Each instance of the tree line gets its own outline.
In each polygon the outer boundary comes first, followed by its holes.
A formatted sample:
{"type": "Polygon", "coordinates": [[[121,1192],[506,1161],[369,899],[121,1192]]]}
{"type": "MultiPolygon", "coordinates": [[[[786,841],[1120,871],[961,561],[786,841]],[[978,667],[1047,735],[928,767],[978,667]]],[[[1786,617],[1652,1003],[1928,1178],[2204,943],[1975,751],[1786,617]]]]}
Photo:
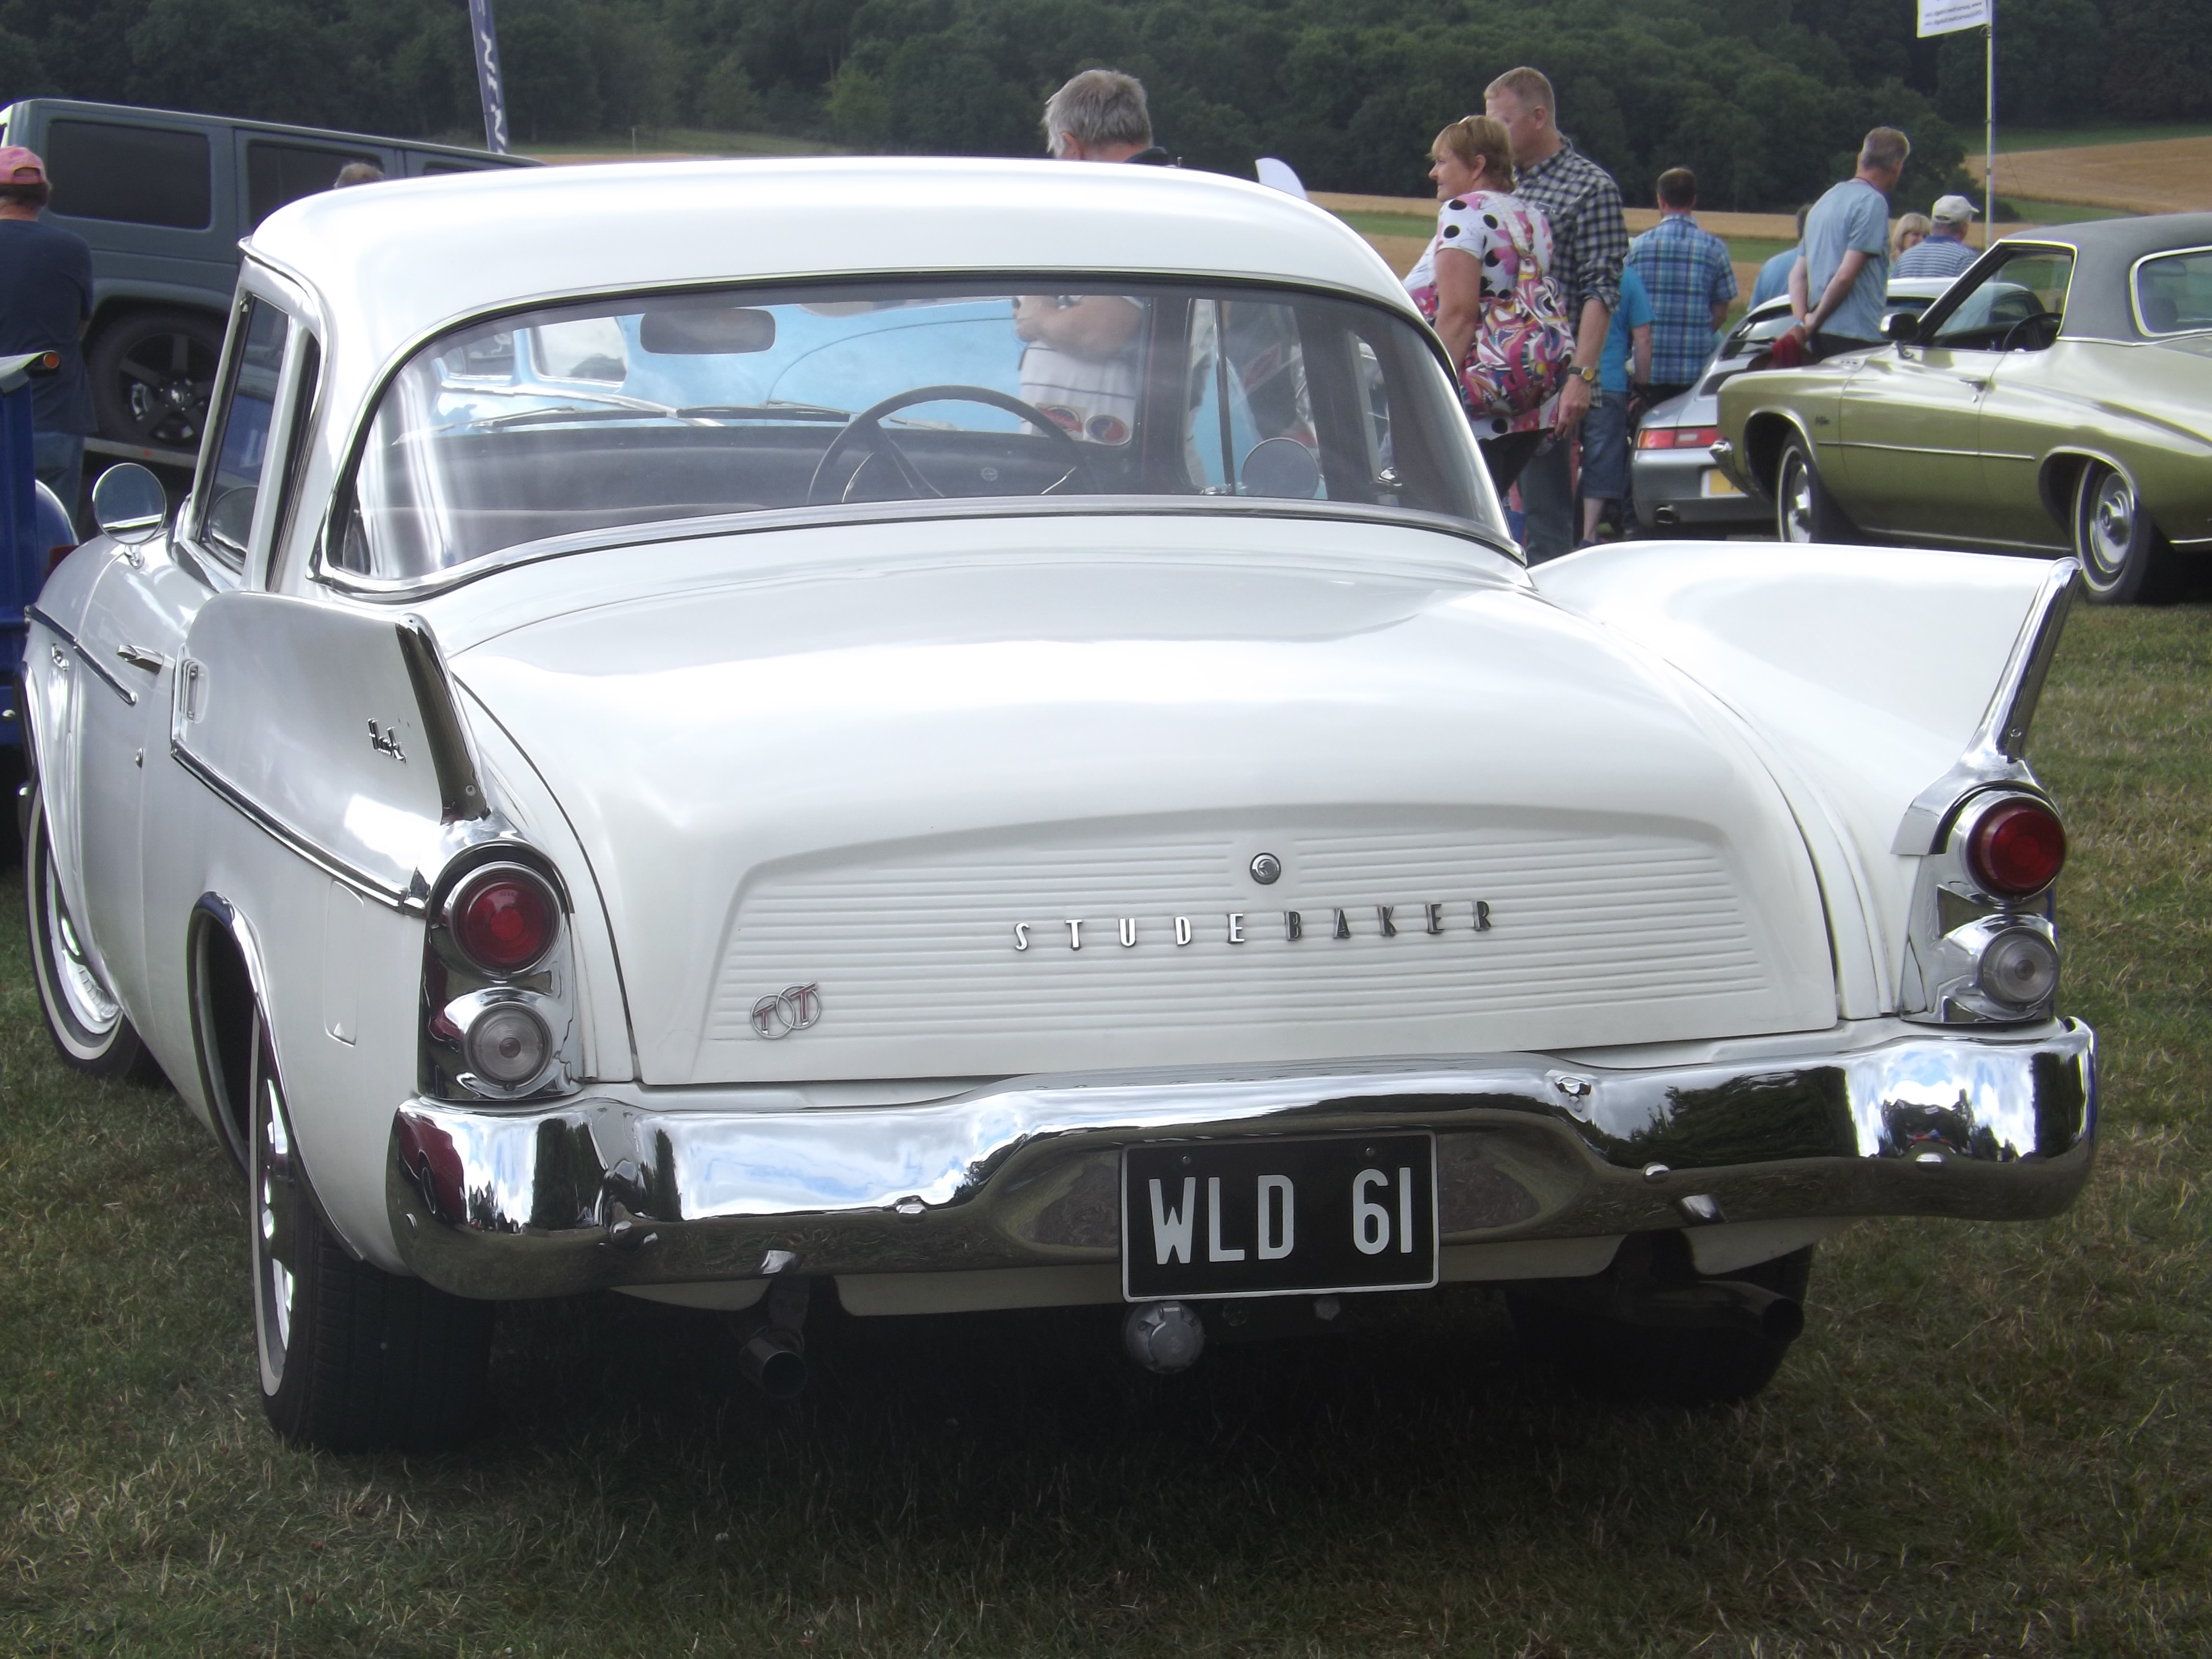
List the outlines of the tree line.
{"type": "MultiPolygon", "coordinates": [[[[1899,201],[1917,207],[1958,182],[1962,153],[1978,144],[1984,88],[1980,34],[1917,40],[1913,0],[495,0],[517,146],[668,128],[782,131],[868,151],[1035,155],[1042,97],[1076,68],[1112,63],[1146,79],[1160,138],[1189,165],[1249,174],[1256,155],[1282,155],[1316,189],[1425,195],[1425,146],[1440,125],[1480,105],[1482,87],[1499,70],[1524,61],[1545,68],[1559,88],[1561,126],[1643,201],[1659,170],[1682,164],[1698,171],[1708,207],[1790,207],[1843,174],[1859,135],[1877,122],[1904,127],[1917,149],[1899,201]]],[[[0,0],[0,100],[42,93],[178,107],[407,136],[462,137],[481,131],[465,0],[0,0]]],[[[2212,115],[2212,57],[2199,0],[1998,0],[2000,119],[2029,125],[2212,115]]]]}

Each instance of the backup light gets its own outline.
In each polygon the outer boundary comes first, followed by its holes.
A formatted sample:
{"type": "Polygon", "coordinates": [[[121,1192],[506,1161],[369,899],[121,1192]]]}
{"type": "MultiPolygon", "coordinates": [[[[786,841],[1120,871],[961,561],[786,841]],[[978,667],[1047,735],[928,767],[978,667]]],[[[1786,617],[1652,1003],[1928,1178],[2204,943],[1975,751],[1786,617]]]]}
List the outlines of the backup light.
{"type": "Polygon", "coordinates": [[[2047,1001],[2055,992],[2059,973],[2059,958],[2055,945],[2042,933],[2027,927],[2011,927],[1995,934],[1983,951],[1978,968],[1978,982],[1983,992],[1995,1000],[2024,1010],[2047,1001]]]}
{"type": "Polygon", "coordinates": [[[1974,825],[1966,849],[1969,871],[1987,891],[2004,898],[2025,898],[2041,892],[2057,880],[2066,858],[2066,837],[2057,814],[2040,800],[2014,797],[1983,813],[1974,825]]]}
{"type": "Polygon", "coordinates": [[[509,975],[526,971],[543,959],[554,943],[558,929],[559,903],[544,879],[519,866],[500,865],[473,872],[459,885],[446,906],[446,922],[456,944],[472,963],[491,975],[509,975]]]}
{"type": "Polygon", "coordinates": [[[484,1080],[502,1088],[517,1088],[528,1084],[542,1073],[552,1051],[551,1036],[543,1020],[528,1006],[511,1001],[487,1005],[471,1024],[463,1039],[463,1052],[471,1069],[484,1080]]]}

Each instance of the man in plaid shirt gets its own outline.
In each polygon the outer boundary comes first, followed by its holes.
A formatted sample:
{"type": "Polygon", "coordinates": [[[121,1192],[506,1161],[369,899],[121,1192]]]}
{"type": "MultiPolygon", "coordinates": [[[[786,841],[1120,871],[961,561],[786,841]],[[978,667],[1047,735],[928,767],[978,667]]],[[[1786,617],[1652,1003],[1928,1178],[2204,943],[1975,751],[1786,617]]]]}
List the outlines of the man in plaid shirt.
{"type": "Polygon", "coordinates": [[[1662,216],[1657,225],[1635,240],[1626,254],[1650,295],[1654,313],[1652,366],[1647,396],[1655,404],[1688,390],[1702,374],[1712,352],[1714,332],[1722,327],[1738,289],[1726,244],[1695,222],[1696,180],[1688,168],[1673,168],[1661,174],[1656,189],[1662,216]]]}
{"type": "Polygon", "coordinates": [[[1532,564],[1572,550],[1576,528],[1571,453],[1573,431],[1590,405],[1612,312],[1619,304],[1619,279],[1628,244],[1620,196],[1614,179],[1583,155],[1556,130],[1553,85],[1539,70],[1522,66],[1498,76],[1486,90],[1486,112],[1507,126],[1516,164],[1516,194],[1545,213],[1553,240],[1553,257],[1549,274],[1577,331],[1573,374],[1558,398],[1552,444],[1529,461],[1519,479],[1526,516],[1525,546],[1532,564]]]}

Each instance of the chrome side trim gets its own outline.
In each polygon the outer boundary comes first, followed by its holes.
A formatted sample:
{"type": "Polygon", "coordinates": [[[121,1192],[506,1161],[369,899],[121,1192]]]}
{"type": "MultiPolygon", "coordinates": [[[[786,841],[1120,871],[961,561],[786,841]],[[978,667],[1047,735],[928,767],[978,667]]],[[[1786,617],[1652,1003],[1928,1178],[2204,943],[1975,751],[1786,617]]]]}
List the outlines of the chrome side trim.
{"type": "Polygon", "coordinates": [[[1940,852],[1952,817],[1971,793],[1998,783],[2014,784],[2039,793],[2040,787],[2024,761],[2026,740],[2044,684],[2081,580],[2079,562],[2067,556],[2054,561],[2039,587],[1981,721],[1961,757],[1946,773],[1923,789],[1905,811],[1892,844],[1894,854],[1921,856],[1940,852]]]}
{"type": "Polygon", "coordinates": [[[26,617],[46,628],[65,643],[72,653],[94,676],[121,698],[126,705],[136,707],[137,696],[82,644],[75,634],[35,605],[26,606],[26,617]]]}
{"type": "Polygon", "coordinates": [[[275,817],[173,738],[169,747],[173,759],[212,793],[272,839],[343,884],[396,910],[416,916],[428,914],[427,893],[419,878],[406,890],[396,889],[329,853],[297,830],[275,817]]]}
{"type": "Polygon", "coordinates": [[[410,614],[398,623],[397,633],[400,652],[416,696],[422,729],[439,787],[443,821],[448,824],[483,818],[491,811],[458,710],[441,655],[430,628],[420,617],[410,614]]]}
{"type": "Polygon", "coordinates": [[[1019,1078],[923,1104],[763,1110],[667,1104],[670,1092],[625,1089],[531,1109],[408,1100],[395,1113],[386,1170],[387,1212],[398,1252],[412,1270],[452,1292],[490,1298],[549,1295],[605,1285],[743,1279],[787,1265],[809,1273],[928,1272],[1115,1261],[1120,1249],[1120,1152],[1136,1140],[1428,1128],[1438,1134],[1439,1232],[1446,1243],[1600,1237],[1683,1227],[1686,1198],[1729,1223],[1903,1213],[2017,1219],[2057,1213],[2075,1197],[2094,1158],[2095,1036],[2078,1023],[2054,1020],[2031,1030],[1888,1036],[1838,1048],[1833,1033],[1739,1060],[1630,1069],[1528,1054],[1364,1064],[1350,1073],[1303,1067],[1019,1078]]]}

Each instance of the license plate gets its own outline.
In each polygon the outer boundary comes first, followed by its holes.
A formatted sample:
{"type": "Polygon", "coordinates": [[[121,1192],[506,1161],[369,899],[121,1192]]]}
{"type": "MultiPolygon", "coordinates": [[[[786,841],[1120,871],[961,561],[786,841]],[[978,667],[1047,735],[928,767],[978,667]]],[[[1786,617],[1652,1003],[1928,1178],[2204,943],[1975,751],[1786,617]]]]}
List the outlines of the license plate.
{"type": "Polygon", "coordinates": [[[1122,1267],[1126,1299],[1213,1298],[1423,1288],[1438,1282],[1434,1140],[1431,1133],[1146,1143],[1126,1148],[1122,1158],[1122,1267]]]}
{"type": "Polygon", "coordinates": [[[1711,469],[1704,473],[1702,483],[1702,494],[1706,497],[1738,495],[1742,493],[1729,477],[1717,469],[1711,469]]]}

